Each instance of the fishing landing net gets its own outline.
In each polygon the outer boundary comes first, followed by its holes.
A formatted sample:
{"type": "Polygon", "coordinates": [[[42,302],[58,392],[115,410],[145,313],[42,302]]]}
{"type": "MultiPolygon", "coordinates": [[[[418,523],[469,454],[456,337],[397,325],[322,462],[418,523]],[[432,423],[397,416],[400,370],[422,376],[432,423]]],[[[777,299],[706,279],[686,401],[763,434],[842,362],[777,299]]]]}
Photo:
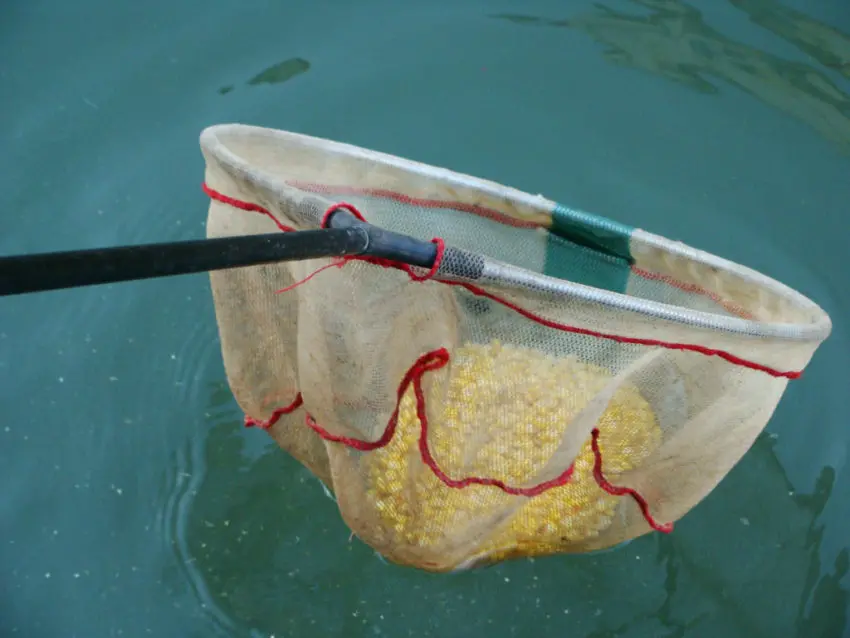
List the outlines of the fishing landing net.
{"type": "Polygon", "coordinates": [[[344,521],[359,538],[392,562],[433,571],[455,570],[514,558],[602,549],[655,530],[665,532],[710,492],[743,456],[773,414],[789,380],[799,376],[832,327],[825,312],[801,294],[757,272],[682,244],[498,184],[349,145],[282,131],[239,125],[219,125],[202,132],[209,237],[320,229],[326,212],[342,204],[372,225],[438,244],[437,259],[431,270],[363,257],[290,262],[213,272],[210,276],[228,383],[249,424],[261,427],[333,492],[344,521]]]}

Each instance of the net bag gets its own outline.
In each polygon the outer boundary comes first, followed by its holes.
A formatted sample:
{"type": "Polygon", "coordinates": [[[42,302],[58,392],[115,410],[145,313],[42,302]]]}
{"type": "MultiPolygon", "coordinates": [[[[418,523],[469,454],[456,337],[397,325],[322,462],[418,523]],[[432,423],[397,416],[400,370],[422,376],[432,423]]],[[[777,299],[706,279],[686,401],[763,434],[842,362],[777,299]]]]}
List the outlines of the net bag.
{"type": "Polygon", "coordinates": [[[202,132],[209,237],[321,229],[326,211],[342,204],[370,224],[437,244],[437,260],[430,270],[370,258],[318,259],[213,272],[210,276],[225,368],[230,387],[249,424],[261,427],[327,486],[352,532],[390,561],[431,571],[451,571],[513,558],[603,549],[655,530],[664,532],[704,498],[743,456],[773,414],[789,380],[796,379],[832,328],[827,313],[801,294],[755,271],[676,242],[495,183],[349,145],[293,133],[241,125],[217,125],[202,132]]]}

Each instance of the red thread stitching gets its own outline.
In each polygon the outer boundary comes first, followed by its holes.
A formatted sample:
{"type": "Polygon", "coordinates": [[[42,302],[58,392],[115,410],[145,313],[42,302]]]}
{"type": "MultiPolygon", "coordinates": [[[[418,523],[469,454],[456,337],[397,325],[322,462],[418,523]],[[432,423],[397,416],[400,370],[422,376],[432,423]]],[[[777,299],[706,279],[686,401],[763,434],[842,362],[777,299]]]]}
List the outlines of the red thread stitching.
{"type": "Polygon", "coordinates": [[[615,486],[608,482],[603,473],[602,462],[602,455],[599,447],[598,440],[600,433],[598,429],[594,428],[592,432],[591,444],[594,455],[594,466],[593,471],[594,477],[598,485],[605,491],[614,496],[618,496],[629,495],[636,501],[646,521],[654,530],[665,533],[670,533],[673,528],[673,523],[658,523],[649,511],[649,505],[642,495],[632,488],[615,486]]]}
{"type": "Polygon", "coordinates": [[[509,486],[501,480],[477,477],[468,477],[461,479],[452,479],[439,467],[431,452],[427,442],[428,428],[428,421],[421,381],[426,372],[442,368],[448,363],[450,356],[445,347],[420,357],[408,371],[398,387],[396,408],[393,412],[381,437],[375,442],[332,434],[318,424],[312,416],[308,414],[305,422],[324,439],[345,445],[361,451],[373,451],[384,447],[390,443],[396,431],[401,400],[412,383],[414,388],[417,416],[420,422],[419,450],[423,463],[429,467],[439,480],[449,487],[459,489],[475,484],[496,487],[509,494],[533,497],[555,487],[567,484],[573,472],[573,464],[558,476],[550,480],[529,488],[521,488],[509,486]]]}
{"type": "MultiPolygon", "coordinates": [[[[451,488],[462,489],[472,485],[492,486],[512,495],[534,497],[554,488],[568,484],[574,471],[574,463],[554,478],[529,488],[512,487],[501,480],[471,476],[460,479],[452,479],[439,467],[430,450],[428,443],[428,430],[429,424],[421,381],[426,372],[443,368],[451,358],[445,347],[420,357],[408,371],[398,387],[396,406],[381,437],[375,442],[332,434],[317,423],[309,413],[305,417],[306,424],[324,439],[362,451],[373,451],[384,447],[390,443],[396,431],[401,400],[412,383],[414,388],[417,416],[420,423],[419,449],[422,461],[442,483],[451,488]]],[[[673,529],[673,523],[660,524],[656,521],[650,512],[648,503],[644,497],[632,488],[615,486],[608,482],[603,473],[602,456],[598,443],[599,429],[593,428],[591,442],[594,459],[593,476],[598,485],[607,493],[614,496],[630,496],[636,501],[648,524],[657,531],[669,534],[673,529]]]]}
{"type": "Polygon", "coordinates": [[[421,377],[425,372],[438,369],[446,365],[449,360],[448,350],[443,348],[422,355],[406,373],[397,390],[397,399],[396,406],[381,437],[373,442],[332,434],[319,425],[309,413],[306,416],[306,423],[323,438],[330,441],[340,443],[361,451],[371,451],[385,447],[391,440],[396,430],[401,400],[409,385],[417,376],[421,377]]]}
{"type": "Polygon", "coordinates": [[[531,497],[536,496],[552,488],[565,485],[569,482],[574,470],[574,464],[570,465],[563,473],[554,478],[529,488],[522,488],[512,487],[500,480],[475,477],[469,477],[462,479],[451,479],[437,464],[431,453],[427,440],[428,430],[428,421],[425,406],[425,399],[421,384],[421,375],[414,380],[414,390],[416,398],[417,415],[420,422],[421,429],[419,443],[420,454],[423,461],[442,482],[452,488],[460,489],[475,484],[489,486],[494,486],[509,494],[531,497]]]}
{"type": "Polygon", "coordinates": [[[796,379],[802,375],[802,371],[780,371],[770,367],[738,357],[728,352],[697,345],[620,336],[562,324],[539,316],[508,301],[491,294],[476,286],[467,283],[446,281],[439,281],[448,285],[457,285],[465,288],[474,294],[493,300],[544,326],[568,332],[630,344],[660,347],[671,350],[688,351],[710,356],[717,356],[732,364],[763,372],[772,376],[796,379]]]}
{"type": "Polygon", "coordinates": [[[213,199],[242,210],[261,213],[271,219],[282,232],[295,232],[294,228],[283,224],[267,209],[256,204],[235,199],[216,191],[209,187],[206,183],[202,183],[202,187],[205,193],[213,199]]]}
{"type": "Polygon", "coordinates": [[[244,421],[244,427],[250,427],[256,426],[264,429],[268,429],[275,425],[280,418],[285,415],[293,412],[303,404],[303,398],[301,393],[299,392],[293,402],[287,406],[275,409],[272,413],[268,420],[260,420],[246,415],[244,421]]]}

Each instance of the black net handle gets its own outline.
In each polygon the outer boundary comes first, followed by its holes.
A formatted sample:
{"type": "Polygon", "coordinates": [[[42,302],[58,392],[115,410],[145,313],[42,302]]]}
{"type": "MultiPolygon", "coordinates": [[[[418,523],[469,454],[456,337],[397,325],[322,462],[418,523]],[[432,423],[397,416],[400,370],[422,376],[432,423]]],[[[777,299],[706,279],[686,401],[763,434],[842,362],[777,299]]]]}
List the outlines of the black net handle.
{"type": "Polygon", "coordinates": [[[220,270],[279,262],[331,257],[364,256],[376,257],[430,269],[435,262],[437,251],[436,245],[374,227],[359,220],[346,210],[339,207],[328,216],[327,229],[207,239],[176,242],[0,257],[0,296],[4,296],[220,270]]]}

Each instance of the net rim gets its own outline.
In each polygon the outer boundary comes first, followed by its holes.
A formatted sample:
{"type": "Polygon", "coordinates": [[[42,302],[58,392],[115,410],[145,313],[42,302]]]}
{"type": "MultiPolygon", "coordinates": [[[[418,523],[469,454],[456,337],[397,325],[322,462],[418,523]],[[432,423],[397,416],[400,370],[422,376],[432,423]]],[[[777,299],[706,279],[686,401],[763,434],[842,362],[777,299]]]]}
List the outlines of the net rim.
{"type": "MultiPolygon", "coordinates": [[[[814,315],[811,322],[769,322],[722,315],[605,290],[541,274],[476,253],[486,264],[485,272],[498,275],[498,279],[487,278],[492,286],[502,282],[533,294],[537,292],[599,304],[614,309],[642,314],[686,326],[707,328],[725,333],[800,342],[822,342],[831,334],[832,324],[828,314],[810,298],[778,281],[750,268],[680,242],[667,239],[636,228],[632,239],[643,245],[736,275],[789,301],[814,315]]],[[[557,205],[541,195],[533,195],[495,182],[401,157],[329,139],[278,129],[238,123],[220,123],[203,128],[199,139],[202,153],[230,175],[270,194],[279,202],[291,201],[291,187],[279,177],[248,162],[228,147],[224,138],[230,136],[253,137],[276,140],[284,144],[295,143],[343,156],[375,162],[423,177],[477,190],[500,199],[510,200],[543,213],[557,205]]]]}

